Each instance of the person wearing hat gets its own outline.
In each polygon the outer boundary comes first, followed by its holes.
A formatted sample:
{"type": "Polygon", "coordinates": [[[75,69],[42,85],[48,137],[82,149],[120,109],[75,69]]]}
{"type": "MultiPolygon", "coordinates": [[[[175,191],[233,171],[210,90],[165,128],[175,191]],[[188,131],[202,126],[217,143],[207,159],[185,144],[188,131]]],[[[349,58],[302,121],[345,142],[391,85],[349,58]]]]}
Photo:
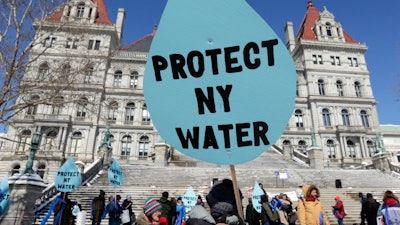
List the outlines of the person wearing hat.
{"type": "Polygon", "coordinates": [[[123,201],[122,206],[123,210],[128,210],[129,214],[130,221],[126,223],[122,224],[125,225],[131,225],[134,221],[135,223],[134,219],[135,221],[134,217],[135,217],[134,213],[132,209],[132,204],[133,204],[131,195],[128,194],[126,197],[127,198],[123,201]]]}
{"type": "Polygon", "coordinates": [[[304,193],[304,197],[299,201],[297,208],[297,212],[299,223],[301,225],[330,225],[326,212],[322,204],[319,200],[320,194],[319,189],[314,185],[310,185],[308,186],[302,186],[302,192],[304,193]]]}
{"type": "Polygon", "coordinates": [[[333,211],[333,213],[338,222],[339,225],[345,225],[343,224],[343,220],[345,217],[345,211],[343,203],[340,198],[340,196],[335,196],[334,201],[335,199],[336,203],[333,207],[332,205],[333,211]]]}
{"type": "Polygon", "coordinates": [[[102,190],[101,189],[98,197],[94,197],[91,203],[90,214],[90,218],[92,221],[92,225],[100,225],[101,223],[101,217],[105,209],[105,192],[102,190]]]}
{"type": "Polygon", "coordinates": [[[162,206],[161,205],[156,199],[149,197],[145,200],[145,202],[143,207],[143,211],[145,218],[146,221],[151,223],[151,225],[168,225],[168,223],[166,217],[162,217],[161,214],[161,210],[162,206]]]}
{"type": "Polygon", "coordinates": [[[219,202],[215,204],[214,204],[212,208],[211,209],[211,215],[214,219],[217,225],[219,224],[238,225],[243,225],[244,223],[245,222],[241,221],[237,215],[235,215],[234,209],[233,205],[227,202],[219,202]]]}

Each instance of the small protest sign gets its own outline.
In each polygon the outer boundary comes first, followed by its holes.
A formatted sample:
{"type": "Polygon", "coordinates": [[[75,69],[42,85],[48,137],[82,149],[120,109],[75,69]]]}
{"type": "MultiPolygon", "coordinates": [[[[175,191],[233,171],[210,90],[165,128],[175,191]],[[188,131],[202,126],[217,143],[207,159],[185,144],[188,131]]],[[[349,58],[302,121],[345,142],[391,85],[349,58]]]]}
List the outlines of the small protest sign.
{"type": "Polygon", "coordinates": [[[6,174],[1,181],[0,186],[0,216],[3,215],[6,211],[8,207],[10,199],[10,190],[8,182],[8,175],[6,174]]]}
{"type": "Polygon", "coordinates": [[[259,184],[256,180],[255,183],[252,194],[252,200],[253,208],[259,213],[261,213],[262,205],[261,200],[261,196],[265,194],[264,192],[259,185],[259,184]]]}
{"type": "Polygon", "coordinates": [[[197,201],[197,197],[195,193],[194,192],[193,188],[190,186],[184,195],[182,199],[183,202],[187,210],[189,211],[196,205],[197,201]]]}
{"type": "Polygon", "coordinates": [[[122,169],[117,160],[113,158],[113,162],[110,167],[108,171],[108,180],[111,184],[111,185],[115,187],[119,187],[122,185],[124,178],[123,174],[122,169]]]}
{"type": "Polygon", "coordinates": [[[72,156],[70,156],[66,162],[62,165],[56,175],[55,180],[55,186],[58,191],[63,192],[71,192],[77,188],[78,188],[81,183],[82,177],[80,172],[72,156]]]}

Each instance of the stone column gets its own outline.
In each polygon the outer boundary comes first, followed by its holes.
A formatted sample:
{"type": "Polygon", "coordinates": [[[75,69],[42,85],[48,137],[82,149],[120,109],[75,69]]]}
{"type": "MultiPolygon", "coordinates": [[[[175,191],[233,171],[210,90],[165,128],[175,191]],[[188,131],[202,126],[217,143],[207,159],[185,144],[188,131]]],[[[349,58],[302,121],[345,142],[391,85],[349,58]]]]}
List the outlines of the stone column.
{"type": "Polygon", "coordinates": [[[36,174],[17,174],[9,178],[10,192],[10,200],[8,209],[0,220],[0,224],[33,224],[35,219],[34,209],[36,199],[41,196],[41,192],[46,188],[46,186],[40,176],[36,174]]]}
{"type": "Polygon", "coordinates": [[[321,148],[317,146],[313,146],[315,147],[311,147],[308,149],[307,150],[310,161],[310,167],[314,169],[317,169],[322,170],[324,167],[323,156],[323,152],[321,148]]]}
{"type": "Polygon", "coordinates": [[[391,157],[389,152],[385,152],[376,154],[372,157],[372,161],[374,165],[375,168],[380,170],[384,172],[390,172],[390,165],[389,165],[391,160],[390,159],[391,157]]]}

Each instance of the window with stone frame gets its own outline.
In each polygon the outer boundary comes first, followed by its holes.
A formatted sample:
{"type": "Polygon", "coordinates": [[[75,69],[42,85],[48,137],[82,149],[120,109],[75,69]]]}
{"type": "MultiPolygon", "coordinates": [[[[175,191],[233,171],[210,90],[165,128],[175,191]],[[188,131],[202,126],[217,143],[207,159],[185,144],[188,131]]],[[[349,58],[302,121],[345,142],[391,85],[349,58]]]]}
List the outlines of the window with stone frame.
{"type": "Polygon", "coordinates": [[[342,124],[345,126],[350,126],[350,118],[349,113],[347,109],[342,109],[341,114],[342,120],[342,124]]]}
{"type": "Polygon", "coordinates": [[[320,79],[318,81],[318,87],[319,95],[324,96],[325,96],[325,84],[324,80],[320,79]]]}
{"type": "Polygon", "coordinates": [[[335,159],[336,157],[336,146],[333,140],[329,139],[326,143],[328,156],[329,159],[335,159]]]}
{"type": "Polygon", "coordinates": [[[375,143],[374,141],[368,140],[367,142],[368,156],[371,157],[377,152],[377,148],[375,143]]]}
{"type": "Polygon", "coordinates": [[[83,138],[82,133],[79,131],[77,131],[73,133],[71,138],[71,142],[70,155],[75,157],[79,156],[80,151],[81,153],[81,149],[83,138]]]}
{"type": "Polygon", "coordinates": [[[351,140],[347,140],[347,149],[348,157],[352,158],[356,158],[356,154],[355,147],[356,147],[353,141],[351,140]]]}
{"type": "Polygon", "coordinates": [[[31,138],[32,134],[30,130],[23,130],[20,135],[20,138],[18,148],[18,153],[20,154],[24,154],[29,151],[31,143],[31,138]]]}
{"type": "Polygon", "coordinates": [[[329,109],[325,108],[323,110],[322,108],[322,113],[323,125],[326,127],[331,127],[331,121],[329,109]]]}
{"type": "Polygon", "coordinates": [[[129,135],[124,135],[121,141],[121,150],[120,155],[121,159],[125,159],[129,158],[131,151],[132,141],[132,137],[129,135]]]}
{"type": "Polygon", "coordinates": [[[296,109],[295,112],[295,119],[296,127],[300,128],[304,127],[303,120],[303,114],[302,110],[298,109],[296,109]]]}
{"type": "Polygon", "coordinates": [[[125,122],[128,123],[133,123],[134,121],[135,107],[135,103],[131,102],[132,103],[128,103],[125,108],[125,122]]]}
{"type": "Polygon", "coordinates": [[[365,110],[361,110],[360,112],[361,122],[362,126],[366,127],[370,127],[369,121],[369,117],[367,111],[365,110]]]}
{"type": "Polygon", "coordinates": [[[149,155],[149,137],[147,136],[142,136],[141,138],[140,136],[139,143],[139,158],[147,158],[149,155]]]}

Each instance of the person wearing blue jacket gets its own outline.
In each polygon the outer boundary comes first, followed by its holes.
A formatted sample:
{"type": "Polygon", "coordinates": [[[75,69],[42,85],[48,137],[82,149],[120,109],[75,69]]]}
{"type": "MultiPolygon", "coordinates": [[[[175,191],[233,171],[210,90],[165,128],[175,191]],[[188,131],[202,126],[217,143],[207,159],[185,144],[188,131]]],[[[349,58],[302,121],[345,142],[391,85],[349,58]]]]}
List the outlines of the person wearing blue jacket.
{"type": "Polygon", "coordinates": [[[120,202],[121,198],[120,194],[119,196],[118,194],[115,199],[112,195],[109,199],[109,203],[106,206],[104,212],[102,216],[102,219],[104,219],[108,213],[109,216],[109,225],[118,225],[122,224],[121,217],[121,216],[123,209],[119,202],[120,202]]]}

